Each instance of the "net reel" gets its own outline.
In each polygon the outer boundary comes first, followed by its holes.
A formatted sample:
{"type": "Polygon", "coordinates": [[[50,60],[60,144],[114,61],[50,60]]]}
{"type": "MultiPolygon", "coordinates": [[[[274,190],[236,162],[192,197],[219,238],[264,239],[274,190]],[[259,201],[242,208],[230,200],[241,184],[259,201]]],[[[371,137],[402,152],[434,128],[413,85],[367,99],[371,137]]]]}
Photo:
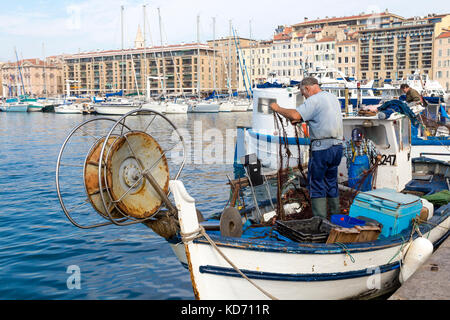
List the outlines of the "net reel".
{"type": "Polygon", "coordinates": [[[57,162],[56,175],[57,194],[62,208],[70,222],[81,228],[92,228],[113,224],[121,226],[150,221],[168,215],[177,216],[177,209],[169,198],[169,180],[176,180],[180,175],[186,160],[185,144],[182,136],[173,122],[164,115],[150,109],[137,109],[127,113],[118,119],[104,118],[96,118],[85,121],[74,128],[69,134],[61,147],[57,162]],[[75,211],[80,216],[86,213],[85,204],[90,204],[98,215],[108,221],[80,225],[73,217],[75,211]],[[177,162],[167,157],[169,152],[178,147],[177,162]],[[63,188],[63,177],[67,178],[67,171],[69,171],[70,188],[63,188]],[[66,203],[74,199],[77,205],[70,208],[66,203]],[[169,173],[169,168],[176,173],[172,178],[169,173]],[[81,168],[76,173],[72,168],[81,168]],[[80,154],[86,154],[83,159],[80,154]],[[166,135],[171,131],[173,135],[166,135]]]}

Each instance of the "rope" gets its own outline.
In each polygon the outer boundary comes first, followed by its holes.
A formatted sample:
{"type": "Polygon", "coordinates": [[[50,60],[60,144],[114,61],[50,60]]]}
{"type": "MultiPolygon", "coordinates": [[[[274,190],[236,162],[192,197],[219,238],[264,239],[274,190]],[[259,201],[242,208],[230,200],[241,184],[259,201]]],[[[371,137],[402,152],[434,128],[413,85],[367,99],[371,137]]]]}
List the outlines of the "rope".
{"type": "Polygon", "coordinates": [[[335,242],[335,244],[339,245],[346,253],[350,258],[350,260],[354,263],[355,263],[355,259],[354,258],[350,253],[348,249],[343,243],[339,242],[335,242]]]}
{"type": "Polygon", "coordinates": [[[279,299],[269,293],[263,289],[250,279],[227,257],[225,255],[217,246],[212,239],[211,239],[202,226],[198,226],[200,227],[196,230],[189,233],[181,233],[182,241],[185,243],[197,238],[204,236],[206,239],[212,246],[226,261],[229,265],[245,279],[248,281],[265,295],[274,301],[279,299]]]}

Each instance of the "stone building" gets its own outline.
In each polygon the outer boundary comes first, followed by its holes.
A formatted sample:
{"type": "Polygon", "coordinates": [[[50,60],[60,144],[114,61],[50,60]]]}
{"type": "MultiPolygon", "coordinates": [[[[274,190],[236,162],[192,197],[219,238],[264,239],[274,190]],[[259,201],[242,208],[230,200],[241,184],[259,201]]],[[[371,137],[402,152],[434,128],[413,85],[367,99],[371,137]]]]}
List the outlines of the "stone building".
{"type": "Polygon", "coordinates": [[[46,96],[55,96],[62,93],[62,65],[54,60],[48,59],[45,61],[38,59],[26,59],[16,62],[12,62],[4,63],[0,68],[0,77],[2,85],[3,96],[16,96],[22,94],[27,94],[31,96],[43,97],[46,96]]]}
{"type": "Polygon", "coordinates": [[[434,80],[437,80],[443,87],[446,91],[450,91],[450,30],[443,30],[435,39],[434,44],[434,80]]]}

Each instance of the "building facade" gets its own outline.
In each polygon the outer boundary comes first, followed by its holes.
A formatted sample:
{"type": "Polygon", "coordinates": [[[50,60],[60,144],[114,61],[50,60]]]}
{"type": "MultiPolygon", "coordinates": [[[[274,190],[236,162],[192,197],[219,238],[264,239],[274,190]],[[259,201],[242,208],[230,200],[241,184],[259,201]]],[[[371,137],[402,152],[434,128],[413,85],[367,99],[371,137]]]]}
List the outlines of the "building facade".
{"type": "Polygon", "coordinates": [[[220,39],[207,41],[208,45],[217,53],[215,57],[220,57],[221,64],[224,69],[224,73],[221,73],[222,77],[218,79],[219,86],[223,92],[223,90],[237,92],[240,87],[240,83],[243,83],[245,76],[245,65],[248,69],[248,64],[243,65],[242,56],[243,58],[242,48],[246,48],[257,44],[257,41],[245,38],[228,36],[220,39]]]}
{"type": "Polygon", "coordinates": [[[360,13],[359,15],[340,17],[326,17],[322,19],[310,20],[306,17],[305,17],[303,22],[296,24],[292,26],[294,31],[305,31],[305,29],[321,29],[327,26],[330,27],[334,27],[342,25],[346,25],[348,30],[353,32],[366,29],[377,28],[381,24],[392,22],[403,21],[404,18],[395,14],[391,13],[387,10],[383,12],[379,13],[360,13]]]}
{"type": "Polygon", "coordinates": [[[336,43],[336,66],[339,71],[343,72],[346,76],[351,77],[358,77],[359,53],[358,40],[345,40],[336,43]]]}
{"type": "Polygon", "coordinates": [[[401,21],[381,24],[380,28],[361,30],[359,39],[360,59],[360,63],[359,78],[364,79],[384,80],[385,79],[399,79],[403,78],[417,70],[433,78],[433,50],[434,38],[442,32],[450,23],[450,15],[430,15],[424,18],[417,17],[401,21]]]}
{"type": "Polygon", "coordinates": [[[223,61],[219,55],[214,58],[216,72],[213,72],[213,49],[205,44],[183,44],[158,47],[141,48],[82,53],[64,57],[64,81],[71,81],[71,94],[104,94],[123,90],[124,94],[145,94],[148,84],[151,95],[170,94],[176,95],[205,93],[215,90],[214,85],[224,85],[218,80],[224,77],[223,61]]]}
{"type": "MultiPolygon", "coordinates": [[[[243,56],[243,60],[245,65],[246,71],[250,81],[250,87],[260,84],[266,82],[270,75],[271,69],[271,57],[272,45],[273,41],[260,41],[247,47],[243,47],[241,51],[243,56]]],[[[243,81],[244,79],[240,76],[239,87],[239,91],[245,91],[249,87],[248,83],[243,81]]]]}
{"type": "Polygon", "coordinates": [[[434,79],[438,81],[446,91],[450,91],[450,30],[445,30],[438,35],[435,40],[434,53],[434,79]]]}
{"type": "Polygon", "coordinates": [[[54,61],[48,59],[45,61],[38,59],[25,59],[17,62],[12,62],[4,63],[0,68],[0,75],[2,91],[3,96],[16,96],[26,94],[32,96],[42,97],[47,96],[55,96],[62,93],[62,65],[54,61]]]}

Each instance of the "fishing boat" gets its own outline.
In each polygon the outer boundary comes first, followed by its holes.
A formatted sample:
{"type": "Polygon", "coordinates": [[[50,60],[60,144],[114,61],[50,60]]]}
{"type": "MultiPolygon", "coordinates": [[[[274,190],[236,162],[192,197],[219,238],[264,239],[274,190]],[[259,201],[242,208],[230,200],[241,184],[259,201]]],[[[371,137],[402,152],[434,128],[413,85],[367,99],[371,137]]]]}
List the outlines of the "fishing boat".
{"type": "MultiPolygon", "coordinates": [[[[409,248],[415,245],[418,238],[435,248],[448,236],[450,225],[450,204],[433,207],[433,213],[422,216],[423,200],[409,189],[414,181],[410,150],[409,118],[400,113],[384,119],[373,116],[352,116],[344,118],[344,136],[349,138],[352,129],[357,127],[363,130],[366,137],[373,141],[382,154],[375,183],[377,190],[358,193],[350,208],[349,217],[362,216],[376,221],[367,225],[378,232],[358,241],[330,241],[331,231],[323,238],[294,239],[274,226],[266,216],[274,217],[278,206],[284,205],[271,198],[269,202],[257,200],[249,207],[239,208],[232,204],[222,212],[208,212],[204,215],[197,211],[195,201],[179,178],[186,161],[184,139],[174,124],[163,115],[154,111],[139,109],[124,115],[116,121],[108,118],[87,120],[74,128],[64,142],[57,160],[56,180],[57,192],[63,211],[74,225],[83,228],[91,228],[108,225],[128,225],[142,222],[167,240],[181,264],[189,270],[194,294],[197,299],[245,300],[260,299],[367,299],[379,297],[395,290],[407,278],[402,271],[406,268],[418,268],[409,264],[406,258],[414,254],[409,248]],[[60,186],[60,172],[67,160],[64,155],[73,154],[66,148],[77,131],[82,134],[92,121],[102,121],[111,124],[101,139],[88,148],[88,156],[70,159],[81,159],[84,169],[80,181],[86,189],[87,201],[106,221],[88,226],[79,224],[68,209],[63,198],[68,196],[60,186]],[[168,122],[184,151],[171,176],[165,155],[169,149],[163,148],[148,133],[153,120],[143,130],[137,128],[138,122],[127,122],[126,117],[152,113],[168,122]],[[167,196],[173,194],[174,204],[167,196]]],[[[300,101],[298,88],[283,88],[272,88],[254,92],[254,124],[268,116],[270,102],[275,101],[290,109],[300,101]]],[[[297,142],[282,143],[284,147],[294,151],[308,144],[308,138],[299,142],[294,128],[287,123],[286,133],[274,132],[265,134],[280,143],[295,136],[297,142]]],[[[448,177],[433,181],[435,188],[421,192],[428,195],[448,189],[448,177]]],[[[350,228],[343,230],[331,222],[321,219],[320,228],[347,233],[350,228]]],[[[295,200],[289,204],[295,213],[305,208],[295,200]]],[[[426,170],[417,165],[417,173],[430,174],[431,166],[426,170]]],[[[435,166],[433,175],[449,173],[435,166]]],[[[339,171],[343,179],[347,171],[340,166],[339,171]]],[[[262,171],[255,170],[262,177],[270,175],[262,171]]],[[[251,185],[252,178],[247,174],[247,184],[251,185]]],[[[358,238],[363,231],[352,231],[358,238]]],[[[296,156],[303,161],[301,150],[296,156]]],[[[340,186],[345,189],[344,181],[340,181],[340,186]]],[[[267,153],[261,152],[257,159],[267,153]]],[[[241,152],[237,144],[236,153],[241,152]]],[[[294,167],[290,163],[286,169],[294,167]]]]}

